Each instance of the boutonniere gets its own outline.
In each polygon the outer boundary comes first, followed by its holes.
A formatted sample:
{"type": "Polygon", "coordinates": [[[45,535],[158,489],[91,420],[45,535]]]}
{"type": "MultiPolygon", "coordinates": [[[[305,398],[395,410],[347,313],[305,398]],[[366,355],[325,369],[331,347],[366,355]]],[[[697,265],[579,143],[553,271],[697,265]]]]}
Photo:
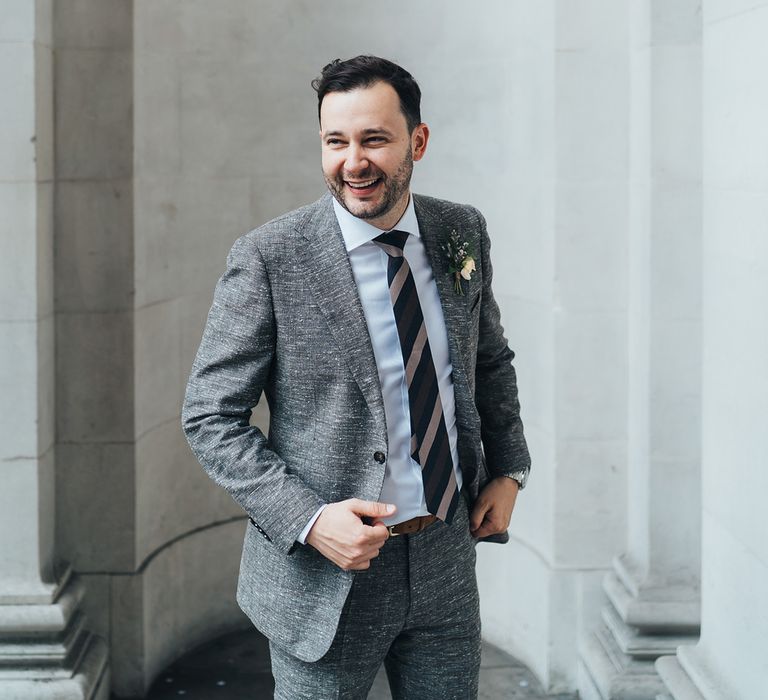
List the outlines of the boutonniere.
{"type": "Polygon", "coordinates": [[[452,230],[441,247],[449,262],[449,273],[454,274],[454,287],[455,291],[459,296],[464,294],[461,282],[462,278],[468,281],[476,268],[472,248],[469,242],[461,240],[456,230],[452,230]]]}

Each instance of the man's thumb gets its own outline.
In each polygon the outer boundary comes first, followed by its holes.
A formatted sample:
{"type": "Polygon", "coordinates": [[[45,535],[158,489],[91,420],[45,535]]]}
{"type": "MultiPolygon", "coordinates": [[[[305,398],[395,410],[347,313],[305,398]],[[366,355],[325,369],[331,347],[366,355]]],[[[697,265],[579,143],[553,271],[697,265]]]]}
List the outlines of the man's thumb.
{"type": "Polygon", "coordinates": [[[379,517],[391,515],[395,512],[396,508],[393,504],[389,504],[359,500],[354,505],[353,509],[358,515],[362,515],[374,517],[379,517]]]}

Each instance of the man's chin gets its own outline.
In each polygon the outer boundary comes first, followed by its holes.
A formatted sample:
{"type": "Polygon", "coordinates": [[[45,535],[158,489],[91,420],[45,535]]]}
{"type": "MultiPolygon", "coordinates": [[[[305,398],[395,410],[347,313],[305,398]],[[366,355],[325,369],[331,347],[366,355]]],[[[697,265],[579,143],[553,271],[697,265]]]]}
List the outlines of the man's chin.
{"type": "Polygon", "coordinates": [[[377,218],[387,213],[387,208],[378,203],[356,200],[352,197],[342,196],[341,198],[337,197],[341,205],[351,214],[357,218],[364,219],[372,219],[377,218]]]}

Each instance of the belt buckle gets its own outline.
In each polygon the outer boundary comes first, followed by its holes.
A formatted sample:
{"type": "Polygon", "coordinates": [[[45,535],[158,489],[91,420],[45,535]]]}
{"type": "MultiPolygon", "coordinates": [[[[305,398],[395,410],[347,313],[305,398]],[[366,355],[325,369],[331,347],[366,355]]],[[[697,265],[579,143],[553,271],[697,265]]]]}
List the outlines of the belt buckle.
{"type": "Polygon", "coordinates": [[[387,525],[387,529],[391,537],[392,536],[398,536],[402,533],[398,533],[394,531],[394,528],[398,525],[396,524],[388,526],[387,525]]]}

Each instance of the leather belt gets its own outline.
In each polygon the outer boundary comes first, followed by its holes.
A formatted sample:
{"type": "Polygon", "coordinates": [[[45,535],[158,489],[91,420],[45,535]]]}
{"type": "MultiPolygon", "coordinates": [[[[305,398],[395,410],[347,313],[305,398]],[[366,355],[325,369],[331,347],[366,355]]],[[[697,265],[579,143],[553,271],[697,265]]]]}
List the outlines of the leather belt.
{"type": "Polygon", "coordinates": [[[403,522],[394,525],[386,526],[391,536],[416,533],[426,528],[438,520],[435,515],[430,514],[423,516],[418,516],[403,522]]]}

